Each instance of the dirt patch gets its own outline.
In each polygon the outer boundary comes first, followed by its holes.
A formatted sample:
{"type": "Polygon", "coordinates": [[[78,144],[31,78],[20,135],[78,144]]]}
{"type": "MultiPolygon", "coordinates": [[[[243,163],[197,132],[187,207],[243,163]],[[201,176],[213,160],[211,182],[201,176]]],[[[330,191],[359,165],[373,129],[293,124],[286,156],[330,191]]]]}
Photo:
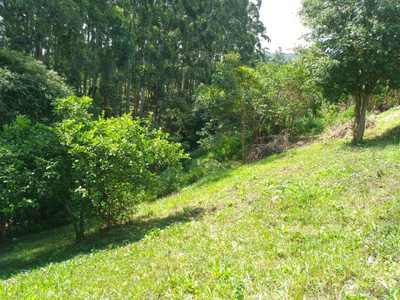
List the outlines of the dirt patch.
{"type": "MultiPolygon", "coordinates": [[[[329,128],[328,129],[329,135],[329,139],[339,139],[344,138],[352,134],[353,130],[353,120],[350,121],[342,125],[335,125],[329,128]]],[[[366,121],[366,128],[373,128],[379,123],[375,120],[371,119],[367,118],[366,121]]]]}

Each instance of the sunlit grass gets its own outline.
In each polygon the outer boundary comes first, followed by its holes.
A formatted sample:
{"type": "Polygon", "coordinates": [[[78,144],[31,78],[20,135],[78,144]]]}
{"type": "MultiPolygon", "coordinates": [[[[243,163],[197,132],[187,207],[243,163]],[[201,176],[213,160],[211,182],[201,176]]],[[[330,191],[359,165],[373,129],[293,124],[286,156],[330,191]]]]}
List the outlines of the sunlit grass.
{"type": "Polygon", "coordinates": [[[69,227],[21,239],[0,251],[1,299],[328,299],[399,299],[400,293],[400,110],[392,110],[376,117],[379,123],[377,127],[366,132],[366,142],[358,146],[351,145],[349,140],[325,140],[307,147],[271,157],[257,163],[209,176],[171,196],[152,203],[142,203],[132,221],[104,231],[94,224],[85,243],[75,244],[69,227]]]}

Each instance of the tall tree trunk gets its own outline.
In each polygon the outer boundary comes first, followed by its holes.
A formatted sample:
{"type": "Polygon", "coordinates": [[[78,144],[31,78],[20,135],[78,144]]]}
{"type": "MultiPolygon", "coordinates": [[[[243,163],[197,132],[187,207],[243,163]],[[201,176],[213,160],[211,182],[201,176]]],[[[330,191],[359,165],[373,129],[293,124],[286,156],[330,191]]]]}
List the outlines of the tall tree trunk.
{"type": "Polygon", "coordinates": [[[400,105],[400,99],[399,94],[397,88],[395,91],[396,105],[396,106],[400,105]]]}
{"type": "Polygon", "coordinates": [[[390,89],[389,82],[388,80],[387,83],[386,90],[384,100],[384,105],[386,105],[387,107],[389,100],[389,93],[390,89]]]}
{"type": "MultiPolygon", "coordinates": [[[[183,72],[181,88],[181,92],[184,93],[185,87],[186,71],[186,69],[184,65],[183,72]]],[[[188,53],[189,41],[189,28],[187,28],[186,46],[185,49],[185,57],[186,57],[188,53]]]]}
{"type": "Polygon", "coordinates": [[[95,75],[92,82],[92,96],[93,98],[96,92],[96,87],[98,76],[98,45],[99,35],[99,31],[96,27],[95,36],[95,46],[94,53],[95,71],[95,75]]]}
{"type": "Polygon", "coordinates": [[[86,206],[86,202],[88,201],[84,201],[81,206],[81,208],[79,214],[79,235],[76,236],[76,240],[78,241],[84,239],[84,224],[85,218],[86,206]]]}
{"type": "Polygon", "coordinates": [[[130,110],[131,96],[131,79],[129,78],[127,83],[126,100],[126,108],[125,110],[126,114],[129,114],[130,110]]]}
{"type": "Polygon", "coordinates": [[[146,77],[148,65],[149,55],[149,49],[150,43],[151,29],[153,14],[153,9],[154,5],[153,0],[150,0],[150,12],[148,26],[147,31],[146,50],[146,59],[144,63],[145,69],[144,79],[142,83],[140,110],[139,111],[139,118],[142,119],[143,115],[143,110],[145,97],[145,93],[146,77]]]}
{"type": "Polygon", "coordinates": [[[42,61],[42,54],[43,50],[41,42],[37,42],[36,44],[35,55],[37,60],[42,61]]]}
{"type": "Polygon", "coordinates": [[[87,93],[87,74],[85,71],[83,82],[83,93],[86,97],[87,93]]]}
{"type": "Polygon", "coordinates": [[[7,215],[4,213],[0,213],[0,244],[4,242],[5,240],[5,230],[7,219],[7,215]]]}
{"type": "Polygon", "coordinates": [[[59,66],[60,48],[59,41],[59,37],[57,34],[56,41],[55,51],[54,58],[54,70],[58,72],[59,70],[59,66]]]}
{"type": "Polygon", "coordinates": [[[366,116],[366,112],[369,100],[372,96],[368,93],[367,93],[363,96],[361,92],[357,92],[355,98],[356,105],[355,106],[355,116],[353,132],[353,143],[356,144],[362,141],[365,129],[366,116]]]}
{"type": "Polygon", "coordinates": [[[135,96],[135,100],[134,109],[132,114],[132,118],[136,118],[138,115],[140,99],[140,85],[138,81],[136,81],[135,84],[135,93],[134,91],[135,96]]]}
{"type": "Polygon", "coordinates": [[[143,117],[143,111],[144,103],[145,93],[144,86],[142,86],[141,91],[141,100],[140,104],[139,117],[141,120],[143,117]]]}

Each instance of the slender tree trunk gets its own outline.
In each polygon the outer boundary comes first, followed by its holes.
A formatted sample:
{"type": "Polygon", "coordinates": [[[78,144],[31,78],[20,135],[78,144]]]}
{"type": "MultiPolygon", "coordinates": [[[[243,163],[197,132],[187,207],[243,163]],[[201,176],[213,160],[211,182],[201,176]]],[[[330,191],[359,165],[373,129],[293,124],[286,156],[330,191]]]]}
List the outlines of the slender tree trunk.
{"type": "Polygon", "coordinates": [[[83,83],[83,93],[86,97],[87,93],[87,74],[86,71],[84,76],[83,83]]]}
{"type": "MultiPolygon", "coordinates": [[[[186,74],[185,68],[184,66],[183,72],[181,88],[181,92],[184,93],[185,88],[185,84],[186,74]]],[[[189,28],[187,28],[187,37],[185,51],[185,55],[186,57],[188,53],[189,41],[189,28]]]]}
{"type": "Polygon", "coordinates": [[[133,119],[134,118],[138,116],[139,105],[140,99],[140,92],[139,83],[137,80],[135,83],[135,101],[134,110],[132,114],[133,119]]]}
{"type": "Polygon", "coordinates": [[[144,86],[142,86],[141,91],[141,100],[140,104],[139,117],[141,120],[143,117],[143,111],[144,103],[145,93],[144,86]]]}
{"type": "MultiPolygon", "coordinates": [[[[132,74],[133,62],[132,64],[131,59],[129,59],[128,64],[128,76],[126,92],[126,104],[125,113],[128,115],[130,113],[131,99],[131,90],[132,74]]],[[[130,24],[129,33],[133,33],[131,32],[134,31],[135,25],[134,21],[136,17],[136,10],[137,6],[135,4],[134,7],[131,17],[130,24]]]]}
{"type": "Polygon", "coordinates": [[[60,51],[59,38],[57,35],[56,42],[55,50],[54,61],[54,70],[58,72],[59,70],[59,61],[60,51]]]}
{"type": "Polygon", "coordinates": [[[125,110],[126,114],[129,114],[130,110],[131,96],[131,81],[129,78],[127,83],[126,100],[126,108],[125,110]]]}
{"type": "Polygon", "coordinates": [[[95,36],[95,47],[94,56],[95,66],[96,72],[95,70],[95,75],[92,82],[92,97],[94,97],[96,91],[96,87],[98,75],[98,45],[99,35],[98,30],[96,27],[95,36]]]}
{"type": "Polygon", "coordinates": [[[84,226],[85,216],[86,206],[86,202],[85,200],[82,204],[79,214],[79,235],[75,238],[77,238],[77,241],[84,239],[84,231],[85,233],[84,226]]]}
{"type": "Polygon", "coordinates": [[[369,100],[372,96],[367,93],[363,96],[361,92],[357,92],[355,98],[356,105],[355,106],[355,116],[353,132],[353,143],[356,144],[362,142],[365,129],[366,115],[367,108],[369,100]]]}
{"type": "Polygon", "coordinates": [[[293,111],[291,114],[291,121],[290,130],[293,134],[293,130],[295,118],[295,114],[293,111]]]}
{"type": "Polygon", "coordinates": [[[145,70],[144,79],[142,83],[141,94],[141,100],[139,114],[139,118],[142,119],[143,115],[143,111],[145,96],[145,89],[146,81],[147,75],[146,77],[147,72],[149,57],[149,49],[150,43],[151,29],[153,14],[153,7],[154,5],[153,0],[150,0],[150,12],[148,26],[147,30],[146,51],[146,59],[144,62],[145,70]]]}
{"type": "Polygon", "coordinates": [[[36,44],[35,55],[37,60],[42,61],[42,54],[43,50],[41,42],[37,42],[36,44]]]}
{"type": "Polygon", "coordinates": [[[400,99],[399,94],[397,88],[395,91],[396,105],[396,106],[400,105],[400,99]]]}
{"type": "Polygon", "coordinates": [[[5,230],[7,219],[7,215],[4,213],[0,213],[0,244],[4,242],[5,240],[5,230]]]}

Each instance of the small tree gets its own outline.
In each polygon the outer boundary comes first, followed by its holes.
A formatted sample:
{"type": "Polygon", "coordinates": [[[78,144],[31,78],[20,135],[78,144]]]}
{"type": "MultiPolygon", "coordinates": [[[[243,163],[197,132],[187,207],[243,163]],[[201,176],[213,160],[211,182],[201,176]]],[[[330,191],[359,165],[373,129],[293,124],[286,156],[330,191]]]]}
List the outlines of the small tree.
{"type": "Polygon", "coordinates": [[[225,56],[223,60],[217,64],[216,71],[213,77],[212,86],[208,87],[200,87],[198,91],[199,96],[198,100],[198,104],[206,108],[212,116],[222,119],[237,114],[241,115],[240,120],[242,128],[242,147],[241,151],[243,164],[245,160],[246,119],[247,115],[253,108],[252,101],[256,98],[259,93],[259,83],[256,70],[240,65],[240,54],[231,53],[225,56]]]}
{"type": "Polygon", "coordinates": [[[307,75],[302,65],[296,61],[294,61],[280,66],[275,63],[259,64],[257,68],[262,86],[261,91],[263,95],[261,99],[258,111],[259,114],[267,118],[271,119],[276,131],[280,133],[284,127],[288,127],[293,130],[295,119],[302,113],[303,109],[307,107],[306,86],[306,79],[307,75]]]}
{"type": "Polygon", "coordinates": [[[339,89],[342,93],[354,95],[355,99],[355,114],[353,138],[353,144],[362,141],[365,128],[365,122],[367,106],[377,86],[387,80],[397,84],[400,80],[400,74],[398,70],[400,66],[400,44],[399,40],[400,26],[399,20],[400,16],[400,2],[389,0],[338,0],[334,1],[320,0],[304,0],[300,14],[305,25],[311,29],[309,36],[310,40],[315,42],[315,46],[323,52],[331,59],[331,63],[325,65],[326,69],[325,88],[332,89],[339,89]]]}
{"type": "Polygon", "coordinates": [[[73,97],[66,99],[59,99],[53,103],[57,106],[57,112],[63,120],[56,125],[60,143],[67,151],[69,160],[71,163],[71,180],[70,184],[71,198],[64,201],[64,205],[74,225],[77,240],[84,237],[84,220],[91,215],[101,216],[107,223],[111,223],[119,217],[129,214],[136,203],[153,196],[158,192],[158,186],[162,183],[160,178],[163,172],[179,169],[181,159],[187,158],[179,144],[168,142],[167,135],[158,130],[152,130],[149,122],[134,121],[127,115],[117,118],[106,119],[100,116],[97,120],[92,120],[88,111],[91,105],[91,99],[84,97],[80,99],[73,97]]]}

